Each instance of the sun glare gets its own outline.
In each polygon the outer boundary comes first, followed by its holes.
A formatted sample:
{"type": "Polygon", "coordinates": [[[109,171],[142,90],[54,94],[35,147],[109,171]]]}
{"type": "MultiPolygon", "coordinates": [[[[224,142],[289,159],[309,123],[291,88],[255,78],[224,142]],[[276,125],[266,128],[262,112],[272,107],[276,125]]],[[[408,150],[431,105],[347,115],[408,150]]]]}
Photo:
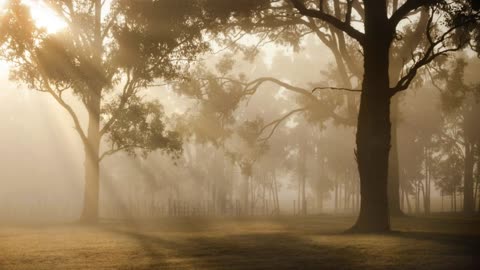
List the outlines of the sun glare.
{"type": "MultiPolygon", "coordinates": [[[[29,6],[31,10],[32,15],[38,27],[42,27],[46,29],[48,33],[53,33],[57,32],[66,27],[65,21],[60,18],[57,14],[42,1],[34,0],[24,0],[23,2],[29,6]]],[[[5,0],[0,0],[4,2],[5,0]]]]}

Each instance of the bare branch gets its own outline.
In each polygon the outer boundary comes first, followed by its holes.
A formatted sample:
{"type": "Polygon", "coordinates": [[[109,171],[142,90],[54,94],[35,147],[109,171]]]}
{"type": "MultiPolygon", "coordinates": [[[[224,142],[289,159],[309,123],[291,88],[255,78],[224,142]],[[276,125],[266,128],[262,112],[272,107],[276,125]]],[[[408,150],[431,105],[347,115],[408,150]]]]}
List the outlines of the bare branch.
{"type": "Polygon", "coordinates": [[[282,122],[287,119],[292,115],[296,113],[301,112],[307,110],[307,107],[302,107],[304,108],[299,108],[291,111],[280,118],[274,121],[273,121],[265,126],[260,130],[260,135],[264,133],[269,127],[273,127],[272,128],[267,136],[262,138],[259,138],[258,141],[263,142],[264,142],[271,138],[275,131],[282,122]]]}
{"type": "Polygon", "coordinates": [[[316,87],[312,90],[312,94],[313,93],[318,90],[338,90],[352,92],[362,92],[362,90],[358,89],[354,89],[338,87],[316,87]]]}
{"type": "Polygon", "coordinates": [[[304,3],[300,0],[290,0],[295,8],[299,11],[302,15],[319,19],[330,24],[335,27],[344,32],[354,39],[358,41],[362,46],[364,43],[364,34],[352,27],[349,22],[344,22],[334,16],[327,14],[321,10],[310,9],[306,7],[304,3]]]}
{"type": "Polygon", "coordinates": [[[311,92],[303,88],[297,87],[284,82],[272,77],[262,77],[245,84],[246,88],[246,94],[254,94],[257,90],[259,86],[266,82],[271,82],[276,84],[286,89],[299,94],[306,96],[310,98],[314,98],[311,92]]]}

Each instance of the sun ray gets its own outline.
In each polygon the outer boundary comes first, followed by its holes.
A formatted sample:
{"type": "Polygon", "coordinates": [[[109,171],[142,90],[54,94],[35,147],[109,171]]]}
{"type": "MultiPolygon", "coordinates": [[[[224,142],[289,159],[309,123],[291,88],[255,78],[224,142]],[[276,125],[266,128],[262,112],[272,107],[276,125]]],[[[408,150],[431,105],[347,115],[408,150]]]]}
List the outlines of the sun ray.
{"type": "MultiPolygon", "coordinates": [[[[66,22],[55,13],[55,11],[50,8],[44,1],[34,0],[23,0],[22,2],[29,6],[31,11],[32,16],[34,19],[38,27],[44,27],[48,33],[54,33],[59,31],[66,27],[66,22]]],[[[5,1],[7,0],[0,0],[1,1],[5,1]]],[[[0,6],[2,5],[0,1],[0,6]]]]}

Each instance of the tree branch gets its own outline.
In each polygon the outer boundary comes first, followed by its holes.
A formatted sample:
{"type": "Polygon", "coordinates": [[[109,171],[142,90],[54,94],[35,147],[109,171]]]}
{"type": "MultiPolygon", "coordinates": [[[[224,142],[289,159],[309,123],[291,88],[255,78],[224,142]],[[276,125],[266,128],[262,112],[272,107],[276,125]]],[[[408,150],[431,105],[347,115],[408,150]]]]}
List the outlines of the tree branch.
{"type": "Polygon", "coordinates": [[[351,20],[344,22],[334,16],[330,15],[326,13],[321,10],[310,9],[306,7],[304,3],[300,0],[289,0],[293,5],[302,15],[316,18],[328,23],[349,35],[351,37],[356,40],[362,45],[364,44],[364,34],[352,27],[349,22],[351,20]]]}
{"type": "Polygon", "coordinates": [[[312,91],[313,94],[316,90],[338,90],[352,92],[362,92],[362,90],[358,89],[354,89],[338,87],[315,87],[312,91]]]}
{"type": "Polygon", "coordinates": [[[42,73],[44,72],[39,71],[42,77],[42,83],[47,92],[69,113],[74,123],[75,128],[77,132],[81,138],[82,142],[86,145],[89,145],[88,139],[85,133],[82,128],[79,120],[76,114],[70,105],[69,105],[62,99],[61,95],[56,94],[54,90],[51,87],[46,78],[45,74],[42,73]]]}
{"type": "Polygon", "coordinates": [[[411,12],[423,6],[430,5],[440,2],[440,0],[407,0],[404,4],[397,9],[392,15],[389,20],[389,24],[391,29],[396,29],[397,26],[400,21],[404,18],[411,12]]]}
{"type": "Polygon", "coordinates": [[[270,82],[274,83],[291,91],[308,97],[313,99],[312,93],[307,90],[306,89],[294,86],[277,79],[272,77],[262,77],[245,84],[246,88],[246,94],[253,95],[257,90],[259,86],[266,82],[270,82]]]}
{"type": "Polygon", "coordinates": [[[120,111],[123,110],[129,98],[134,92],[133,80],[129,71],[127,73],[127,80],[123,88],[122,94],[120,97],[120,102],[118,106],[112,114],[111,118],[110,118],[100,131],[100,137],[101,137],[106,133],[107,133],[110,128],[117,119],[120,111]]]}
{"type": "Polygon", "coordinates": [[[475,17],[453,26],[447,30],[436,40],[432,37],[431,32],[434,13],[434,10],[432,9],[430,18],[429,18],[426,29],[426,36],[428,41],[430,45],[423,55],[419,60],[415,60],[415,56],[413,59],[414,63],[405,76],[402,77],[398,82],[395,87],[391,88],[391,94],[392,96],[396,93],[407,89],[417,74],[419,69],[426,65],[430,63],[439,56],[447,54],[447,53],[457,51],[463,48],[465,44],[464,42],[460,42],[457,46],[451,47],[445,47],[444,42],[451,36],[452,32],[459,28],[466,26],[468,24],[475,22],[475,17]],[[437,50],[436,52],[437,45],[443,45],[437,50]]]}
{"type": "Polygon", "coordinates": [[[308,108],[306,107],[302,107],[304,108],[299,108],[291,111],[280,118],[268,124],[261,129],[259,134],[261,135],[265,130],[272,126],[273,126],[271,130],[267,136],[262,138],[258,138],[257,140],[261,142],[264,142],[271,138],[275,131],[281,123],[292,115],[299,112],[305,111],[308,108]]]}

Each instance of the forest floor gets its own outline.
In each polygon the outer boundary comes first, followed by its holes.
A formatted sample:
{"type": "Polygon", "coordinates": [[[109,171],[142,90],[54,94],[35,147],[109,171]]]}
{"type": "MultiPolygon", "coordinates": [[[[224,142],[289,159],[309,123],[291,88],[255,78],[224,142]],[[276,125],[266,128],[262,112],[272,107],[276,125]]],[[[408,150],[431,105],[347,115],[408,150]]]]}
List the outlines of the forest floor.
{"type": "Polygon", "coordinates": [[[253,218],[180,218],[151,222],[121,223],[113,221],[104,221],[99,226],[91,227],[72,224],[57,225],[27,226],[0,225],[0,269],[276,269],[466,269],[480,269],[480,218],[467,219],[459,217],[400,218],[392,221],[394,232],[383,235],[354,235],[341,233],[354,222],[353,217],[322,215],[303,217],[253,218]]]}

